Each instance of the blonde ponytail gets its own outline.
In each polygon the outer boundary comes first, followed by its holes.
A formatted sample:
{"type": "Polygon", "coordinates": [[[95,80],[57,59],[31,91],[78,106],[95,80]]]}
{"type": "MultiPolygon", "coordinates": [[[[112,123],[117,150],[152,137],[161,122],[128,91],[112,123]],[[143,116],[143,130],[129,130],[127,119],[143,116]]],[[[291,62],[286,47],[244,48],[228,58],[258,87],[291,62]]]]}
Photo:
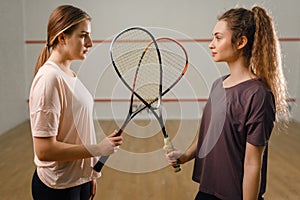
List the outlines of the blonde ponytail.
{"type": "Polygon", "coordinates": [[[287,98],[287,92],[286,81],[283,73],[281,59],[281,52],[279,42],[275,30],[273,22],[271,18],[267,13],[265,9],[257,6],[251,8],[254,16],[255,26],[256,32],[255,30],[254,40],[251,59],[250,60],[250,65],[255,74],[263,80],[272,92],[275,98],[276,106],[277,119],[287,119],[288,109],[286,98],[287,98]]]}
{"type": "Polygon", "coordinates": [[[48,46],[46,44],[41,51],[39,56],[37,60],[34,72],[34,74],[35,76],[41,66],[47,61],[50,56],[50,50],[48,46]]]}

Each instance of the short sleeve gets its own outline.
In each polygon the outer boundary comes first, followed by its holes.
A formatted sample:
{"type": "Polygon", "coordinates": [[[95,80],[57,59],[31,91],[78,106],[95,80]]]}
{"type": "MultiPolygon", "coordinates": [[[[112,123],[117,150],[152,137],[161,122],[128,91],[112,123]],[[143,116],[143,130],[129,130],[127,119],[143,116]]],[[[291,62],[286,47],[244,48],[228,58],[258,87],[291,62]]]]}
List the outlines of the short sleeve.
{"type": "Polygon", "coordinates": [[[248,114],[246,124],[247,138],[247,142],[248,142],[256,146],[265,146],[268,141],[270,137],[272,130],[274,126],[275,116],[275,103],[273,94],[268,90],[262,87],[261,86],[254,94],[251,99],[251,105],[248,114]]]}
{"type": "Polygon", "coordinates": [[[59,83],[59,78],[55,74],[51,73],[39,73],[35,78],[32,84],[29,100],[30,119],[32,132],[33,136],[41,137],[45,137],[56,136],[58,132],[59,120],[61,108],[61,94],[60,96],[61,87],[59,83]]]}

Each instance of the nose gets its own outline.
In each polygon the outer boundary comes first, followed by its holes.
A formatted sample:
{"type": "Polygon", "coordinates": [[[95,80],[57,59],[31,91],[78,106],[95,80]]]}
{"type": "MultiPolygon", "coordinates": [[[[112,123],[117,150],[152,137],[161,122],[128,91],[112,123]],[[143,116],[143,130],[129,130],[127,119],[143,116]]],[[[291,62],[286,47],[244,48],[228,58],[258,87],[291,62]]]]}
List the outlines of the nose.
{"type": "Polygon", "coordinates": [[[212,40],[209,45],[208,47],[211,49],[215,48],[214,47],[213,40],[212,40]]]}
{"type": "Polygon", "coordinates": [[[93,45],[93,43],[91,37],[89,37],[91,36],[87,37],[85,45],[87,47],[92,47],[93,45]]]}

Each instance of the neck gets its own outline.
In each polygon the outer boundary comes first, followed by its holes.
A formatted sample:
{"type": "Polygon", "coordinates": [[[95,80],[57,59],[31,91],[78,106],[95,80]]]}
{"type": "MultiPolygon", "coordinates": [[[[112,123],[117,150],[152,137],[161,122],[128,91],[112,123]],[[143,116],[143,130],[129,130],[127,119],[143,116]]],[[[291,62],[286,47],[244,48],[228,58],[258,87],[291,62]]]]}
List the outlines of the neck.
{"type": "Polygon", "coordinates": [[[255,75],[249,71],[249,68],[245,63],[244,59],[240,58],[241,59],[238,59],[233,62],[227,62],[230,72],[230,76],[226,79],[225,79],[223,83],[224,87],[230,87],[245,81],[251,79],[255,77],[255,75]]]}
{"type": "Polygon", "coordinates": [[[249,63],[248,65],[244,58],[245,57],[240,56],[239,58],[233,61],[229,62],[227,62],[230,72],[230,76],[235,79],[243,79],[248,77],[249,78],[253,77],[253,75],[249,70],[249,63]]]}
{"type": "Polygon", "coordinates": [[[61,54],[55,51],[52,51],[52,52],[48,60],[53,62],[57,64],[61,69],[62,70],[67,73],[73,75],[73,72],[70,67],[71,66],[71,62],[73,61],[69,60],[66,60],[63,55],[62,57],[61,54]]]}

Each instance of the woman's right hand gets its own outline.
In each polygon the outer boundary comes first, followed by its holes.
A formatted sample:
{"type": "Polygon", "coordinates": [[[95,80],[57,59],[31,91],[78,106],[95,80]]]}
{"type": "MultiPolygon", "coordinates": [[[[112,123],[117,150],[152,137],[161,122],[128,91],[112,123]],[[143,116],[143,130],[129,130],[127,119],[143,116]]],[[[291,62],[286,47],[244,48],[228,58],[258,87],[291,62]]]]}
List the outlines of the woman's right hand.
{"type": "Polygon", "coordinates": [[[117,132],[118,131],[115,131],[101,141],[98,145],[100,154],[102,156],[107,156],[116,152],[121,144],[122,144],[122,136],[116,136],[117,132]]]}
{"type": "Polygon", "coordinates": [[[175,149],[174,151],[168,152],[168,148],[169,147],[165,146],[163,148],[165,152],[165,156],[168,163],[173,166],[180,164],[183,164],[179,162],[179,158],[181,157],[183,153],[179,150],[175,149]]]}

